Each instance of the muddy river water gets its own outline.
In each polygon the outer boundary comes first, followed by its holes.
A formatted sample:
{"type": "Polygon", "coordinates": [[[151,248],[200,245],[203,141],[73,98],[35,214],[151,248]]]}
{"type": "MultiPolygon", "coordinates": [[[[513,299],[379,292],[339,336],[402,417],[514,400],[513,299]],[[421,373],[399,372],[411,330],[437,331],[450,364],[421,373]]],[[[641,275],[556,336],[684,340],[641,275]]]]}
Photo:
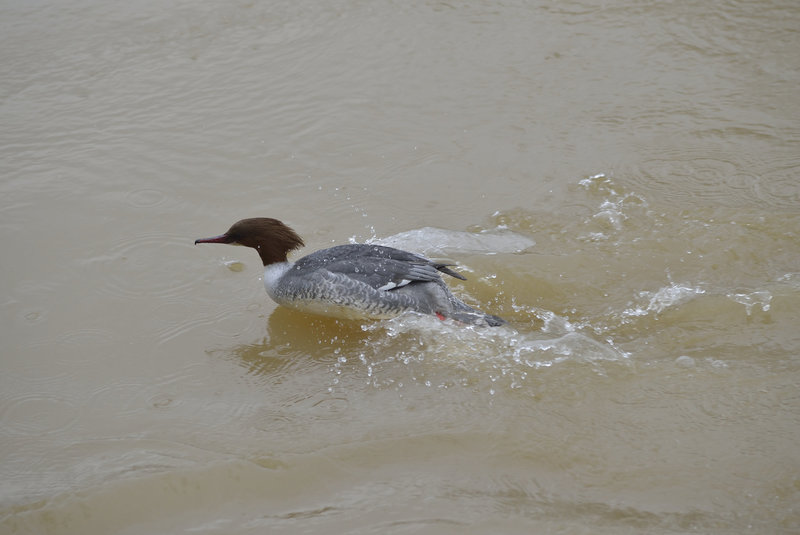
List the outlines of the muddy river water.
{"type": "Polygon", "coordinates": [[[0,532],[45,534],[260,533],[378,534],[549,533],[567,534],[798,533],[800,521],[800,5],[794,0],[705,2],[577,1],[192,1],[6,0],[0,11],[0,532]],[[305,237],[306,252],[346,242],[385,242],[455,263],[468,280],[448,283],[467,303],[508,319],[510,326],[485,330],[413,315],[377,322],[336,321],[279,308],[264,294],[259,257],[247,248],[193,245],[194,239],[219,234],[237,219],[255,216],[281,218],[305,237]]]}

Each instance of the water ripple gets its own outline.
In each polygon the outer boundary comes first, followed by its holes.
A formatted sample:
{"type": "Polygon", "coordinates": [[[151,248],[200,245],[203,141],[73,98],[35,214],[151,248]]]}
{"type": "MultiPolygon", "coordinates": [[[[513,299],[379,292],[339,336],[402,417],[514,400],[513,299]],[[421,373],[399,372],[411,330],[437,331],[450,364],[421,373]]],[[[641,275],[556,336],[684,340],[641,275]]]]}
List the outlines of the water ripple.
{"type": "Polygon", "coordinates": [[[196,281],[179,274],[176,270],[183,262],[178,261],[181,249],[187,253],[182,258],[187,257],[192,246],[192,240],[183,235],[164,233],[152,233],[124,238],[113,246],[104,254],[85,260],[84,264],[91,267],[97,266],[105,273],[98,291],[106,294],[133,299],[145,296],[172,299],[182,298],[188,294],[196,281]]]}
{"type": "Polygon", "coordinates": [[[26,393],[15,396],[4,395],[0,409],[0,419],[3,423],[1,433],[6,436],[37,436],[58,433],[74,425],[79,413],[79,409],[76,402],[60,394],[36,393],[26,393]]]}
{"type": "MultiPolygon", "coordinates": [[[[800,190],[796,181],[797,171],[800,167],[800,159],[780,154],[773,149],[769,151],[773,155],[768,158],[763,154],[734,153],[719,147],[723,145],[720,140],[706,140],[693,147],[662,148],[658,150],[650,149],[637,168],[631,169],[628,173],[635,186],[646,192],[652,191],[662,198],[684,203],[694,199],[699,199],[719,205],[736,206],[747,206],[757,199],[779,208],[795,206],[800,198],[800,190]],[[676,188],[674,183],[679,183],[680,187],[676,188]]],[[[754,135],[747,131],[748,136],[754,135]]]]}

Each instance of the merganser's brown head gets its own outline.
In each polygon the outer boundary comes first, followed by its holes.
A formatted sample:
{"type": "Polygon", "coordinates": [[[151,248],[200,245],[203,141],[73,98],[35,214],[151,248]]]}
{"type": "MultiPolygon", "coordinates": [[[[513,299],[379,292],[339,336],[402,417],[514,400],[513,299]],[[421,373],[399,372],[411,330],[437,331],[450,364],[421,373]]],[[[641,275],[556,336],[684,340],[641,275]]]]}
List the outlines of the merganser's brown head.
{"type": "Polygon", "coordinates": [[[302,239],[289,227],[277,219],[269,218],[247,218],[234,223],[227,232],[219,236],[195,240],[195,244],[202,243],[222,243],[234,245],[242,245],[256,249],[265,266],[274,263],[287,261],[287,253],[304,245],[302,239]]]}

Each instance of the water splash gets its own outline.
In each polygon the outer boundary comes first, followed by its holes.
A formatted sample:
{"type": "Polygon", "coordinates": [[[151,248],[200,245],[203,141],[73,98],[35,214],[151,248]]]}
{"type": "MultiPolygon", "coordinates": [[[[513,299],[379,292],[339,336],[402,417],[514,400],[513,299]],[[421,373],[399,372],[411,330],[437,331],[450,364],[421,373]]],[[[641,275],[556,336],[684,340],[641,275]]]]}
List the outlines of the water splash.
{"type": "Polygon", "coordinates": [[[771,306],[772,294],[768,291],[763,290],[747,293],[728,293],[727,297],[738,303],[744,304],[747,316],[752,314],[754,307],[760,307],[762,312],[768,312],[771,306]]]}
{"type": "MultiPolygon", "coordinates": [[[[587,365],[598,374],[605,375],[604,363],[619,362],[627,364],[628,356],[608,342],[599,341],[576,330],[568,321],[551,312],[535,310],[530,315],[546,322],[543,330],[521,332],[507,326],[490,329],[460,324],[451,320],[443,321],[424,315],[408,314],[385,321],[367,324],[362,327],[367,336],[356,350],[353,361],[358,362],[371,386],[401,388],[403,373],[399,373],[399,367],[407,372],[406,382],[441,388],[457,386],[477,386],[493,395],[500,390],[521,388],[537,371],[569,363],[579,366],[587,365]]],[[[340,375],[343,363],[340,357],[332,367],[333,374],[340,375]]]]}
{"type": "Polygon", "coordinates": [[[638,292],[639,304],[634,304],[623,311],[622,317],[633,317],[644,316],[652,313],[659,314],[667,309],[687,302],[699,295],[705,294],[705,290],[699,287],[677,284],[673,282],[668,286],[664,287],[654,292],[646,291],[638,292]]]}
{"type": "Polygon", "coordinates": [[[589,193],[602,198],[596,212],[584,223],[594,226],[598,226],[598,230],[591,230],[580,238],[590,242],[605,241],[622,231],[624,223],[630,219],[630,207],[643,208],[648,208],[648,202],[644,197],[634,192],[628,191],[618,185],[606,173],[599,173],[581,180],[577,183],[589,193]]]}
{"type": "Polygon", "coordinates": [[[368,240],[369,243],[411,250],[425,255],[442,255],[463,253],[484,254],[505,254],[522,252],[534,246],[536,241],[521,234],[505,229],[488,230],[478,233],[450,230],[431,227],[424,227],[419,229],[403,232],[385,238],[374,240],[368,240]]]}

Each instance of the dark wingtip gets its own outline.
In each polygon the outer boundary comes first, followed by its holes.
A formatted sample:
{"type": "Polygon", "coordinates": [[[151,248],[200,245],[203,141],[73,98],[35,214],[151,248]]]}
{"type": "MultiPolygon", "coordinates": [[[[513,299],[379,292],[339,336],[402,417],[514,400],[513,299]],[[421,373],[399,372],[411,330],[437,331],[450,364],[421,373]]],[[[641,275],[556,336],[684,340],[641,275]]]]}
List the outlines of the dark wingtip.
{"type": "Polygon", "coordinates": [[[485,320],[488,326],[492,327],[496,327],[501,326],[507,324],[507,321],[495,315],[485,314],[485,320]]]}
{"type": "Polygon", "coordinates": [[[447,267],[451,264],[434,264],[434,267],[439,271],[446,274],[458,279],[463,280],[468,280],[464,276],[452,270],[447,267]]]}

